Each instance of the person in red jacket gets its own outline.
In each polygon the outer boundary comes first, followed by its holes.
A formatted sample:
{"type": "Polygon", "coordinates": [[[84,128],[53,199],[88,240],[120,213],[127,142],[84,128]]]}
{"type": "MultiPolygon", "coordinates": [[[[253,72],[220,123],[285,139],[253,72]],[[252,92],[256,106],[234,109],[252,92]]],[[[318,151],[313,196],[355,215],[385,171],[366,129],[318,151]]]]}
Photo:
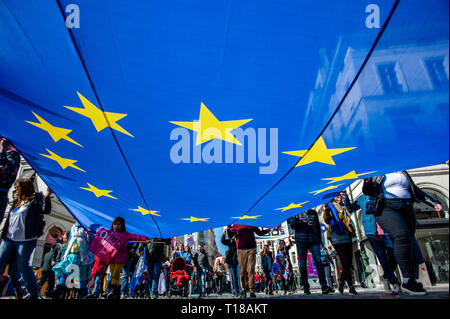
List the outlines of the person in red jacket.
{"type": "Polygon", "coordinates": [[[269,233],[272,229],[261,230],[257,227],[244,225],[231,225],[233,226],[228,228],[228,233],[229,239],[236,235],[236,243],[239,267],[240,269],[240,277],[242,292],[241,297],[245,299],[248,290],[251,298],[256,298],[255,291],[255,276],[256,254],[256,246],[255,233],[260,236],[269,233]]]}
{"type": "MultiPolygon", "coordinates": [[[[118,251],[113,258],[112,262],[109,266],[111,274],[111,290],[107,297],[109,299],[120,299],[120,289],[121,285],[120,276],[122,269],[125,264],[127,260],[127,256],[126,243],[118,251]]],[[[116,217],[112,223],[111,230],[118,233],[122,236],[126,237],[127,240],[125,242],[132,241],[148,243],[150,242],[149,237],[133,234],[126,232],[125,224],[125,220],[121,217],[116,217]]]]}

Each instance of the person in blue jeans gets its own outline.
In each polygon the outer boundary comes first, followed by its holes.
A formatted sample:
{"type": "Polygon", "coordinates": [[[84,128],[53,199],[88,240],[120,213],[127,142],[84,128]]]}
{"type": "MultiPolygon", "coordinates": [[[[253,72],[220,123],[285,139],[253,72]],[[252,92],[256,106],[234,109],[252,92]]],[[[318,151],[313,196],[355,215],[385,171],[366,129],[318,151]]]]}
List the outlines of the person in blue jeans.
{"type": "Polygon", "coordinates": [[[377,257],[383,270],[383,278],[387,280],[392,287],[392,294],[396,295],[401,292],[400,283],[394,272],[397,267],[397,262],[395,258],[393,243],[388,233],[385,233],[376,221],[374,214],[366,214],[366,204],[370,198],[368,195],[362,195],[357,198],[356,202],[361,209],[362,222],[365,234],[377,257]]]}
{"type": "MultiPolygon", "coordinates": [[[[4,273],[6,267],[9,263],[14,262],[24,281],[28,294],[27,298],[34,299],[39,298],[39,287],[33,271],[29,263],[31,255],[37,244],[37,238],[43,234],[43,229],[45,225],[41,216],[43,214],[49,214],[51,210],[51,201],[50,196],[52,192],[49,188],[44,199],[41,193],[35,193],[34,184],[30,179],[18,179],[15,184],[17,199],[10,211],[6,213],[2,222],[0,230],[0,237],[2,241],[0,244],[0,274],[4,273]]],[[[2,293],[10,280],[8,276],[0,276],[0,293],[2,293]]]]}
{"type": "Polygon", "coordinates": [[[227,227],[225,227],[224,232],[221,238],[221,243],[228,247],[225,256],[225,263],[227,264],[230,271],[231,275],[233,290],[233,295],[237,297],[241,294],[239,267],[238,258],[237,256],[236,239],[234,235],[232,238],[227,238],[227,227]]]}
{"type": "Polygon", "coordinates": [[[145,253],[145,259],[149,278],[148,279],[148,283],[150,286],[150,291],[151,299],[158,299],[158,285],[159,279],[161,272],[162,265],[165,260],[165,247],[171,244],[170,238],[167,239],[155,238],[150,240],[150,242],[146,244],[140,244],[144,245],[145,253]]]}
{"type": "Polygon", "coordinates": [[[211,267],[208,260],[208,256],[202,244],[198,244],[198,250],[195,254],[193,258],[196,272],[197,272],[197,277],[199,297],[200,298],[206,295],[206,287],[207,273],[211,271],[211,267]]]}
{"type": "Polygon", "coordinates": [[[127,261],[122,269],[122,279],[120,291],[122,299],[129,295],[129,283],[135,269],[137,263],[139,259],[139,257],[136,253],[136,248],[137,250],[138,244],[136,243],[128,243],[127,246],[127,261]]]}
{"type": "Polygon", "coordinates": [[[307,265],[307,254],[309,250],[311,252],[318,275],[320,284],[322,289],[322,294],[327,294],[332,292],[332,289],[328,286],[323,266],[321,260],[321,256],[320,249],[322,241],[320,225],[318,214],[314,209],[310,209],[310,210],[288,219],[288,222],[291,228],[295,230],[295,239],[297,250],[297,255],[299,259],[299,265],[302,285],[304,289],[304,294],[307,295],[311,294],[308,280],[307,265]]]}

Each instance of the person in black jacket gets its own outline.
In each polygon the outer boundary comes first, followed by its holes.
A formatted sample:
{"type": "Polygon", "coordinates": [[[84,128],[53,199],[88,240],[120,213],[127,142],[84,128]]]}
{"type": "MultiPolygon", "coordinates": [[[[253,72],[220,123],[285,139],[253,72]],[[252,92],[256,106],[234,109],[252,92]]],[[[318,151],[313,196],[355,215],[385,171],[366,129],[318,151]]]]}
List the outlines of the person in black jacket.
{"type": "Polygon", "coordinates": [[[52,267],[56,264],[55,262],[56,258],[55,253],[57,253],[56,246],[52,245],[49,251],[45,254],[42,262],[41,275],[40,280],[38,284],[42,288],[47,281],[48,285],[46,291],[46,295],[50,297],[52,294],[54,290],[55,284],[55,275],[53,271],[52,272],[52,267]]]}
{"type": "Polygon", "coordinates": [[[3,218],[3,216],[8,203],[8,194],[9,190],[13,184],[17,176],[20,165],[20,156],[18,152],[11,146],[8,140],[4,138],[0,138],[0,222],[3,218]]]}
{"type": "Polygon", "coordinates": [[[239,273],[239,267],[237,253],[236,241],[236,237],[227,238],[227,231],[228,227],[224,227],[224,232],[221,239],[222,244],[228,247],[225,256],[225,261],[229,268],[231,273],[232,280],[233,292],[234,296],[238,297],[241,293],[239,273]]]}
{"type": "Polygon", "coordinates": [[[416,214],[413,206],[414,202],[421,201],[428,205],[435,208],[438,212],[442,211],[441,203],[435,200],[416,186],[409,174],[405,171],[396,172],[364,179],[363,188],[363,194],[377,198],[379,202],[378,208],[375,214],[375,219],[384,231],[390,234],[393,240],[395,257],[400,267],[403,277],[403,281],[402,288],[411,294],[424,295],[426,291],[421,284],[418,283],[414,277],[414,270],[417,262],[414,253],[414,242],[416,227],[416,214]]]}
{"type": "Polygon", "coordinates": [[[150,290],[151,298],[154,299],[158,298],[158,284],[161,271],[162,265],[166,258],[165,253],[165,247],[169,245],[171,241],[170,238],[166,239],[156,238],[152,238],[149,243],[140,245],[145,245],[145,259],[147,267],[149,278],[150,290]]]}
{"type": "Polygon", "coordinates": [[[202,244],[198,244],[198,251],[194,254],[193,261],[194,259],[195,270],[197,274],[197,279],[199,295],[199,298],[203,297],[207,293],[206,289],[206,285],[207,277],[208,273],[211,273],[212,268],[209,263],[208,256],[202,244]]]}
{"type": "MultiPolygon", "coordinates": [[[[42,194],[35,191],[33,182],[29,179],[18,179],[15,184],[17,199],[12,208],[4,217],[0,228],[0,232],[2,240],[0,244],[0,273],[4,272],[5,268],[10,262],[14,262],[22,276],[26,288],[29,293],[28,297],[34,299],[39,298],[39,287],[33,271],[29,264],[31,255],[37,244],[37,238],[43,234],[45,223],[42,215],[51,213],[51,203],[50,196],[52,192],[49,188],[44,199],[42,194]]],[[[10,278],[0,277],[0,291],[6,283],[10,278]]]]}
{"type": "Polygon", "coordinates": [[[311,209],[287,220],[290,225],[295,231],[295,239],[297,250],[297,255],[299,259],[299,264],[302,286],[303,286],[305,295],[311,295],[310,286],[308,281],[307,264],[307,254],[309,250],[311,252],[318,275],[320,284],[322,288],[322,294],[327,294],[333,291],[328,286],[320,255],[321,235],[320,224],[318,214],[314,209],[311,209]]]}

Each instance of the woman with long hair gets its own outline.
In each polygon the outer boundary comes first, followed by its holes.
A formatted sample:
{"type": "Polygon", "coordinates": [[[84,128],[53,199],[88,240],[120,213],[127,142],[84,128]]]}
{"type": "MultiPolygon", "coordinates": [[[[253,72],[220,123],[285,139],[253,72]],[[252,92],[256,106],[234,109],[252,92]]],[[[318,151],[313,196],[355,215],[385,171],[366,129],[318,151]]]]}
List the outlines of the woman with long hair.
{"type": "MultiPolygon", "coordinates": [[[[2,274],[9,263],[14,263],[23,278],[28,295],[24,298],[37,299],[39,296],[39,287],[33,271],[29,263],[31,255],[36,246],[38,237],[43,234],[45,224],[42,214],[49,214],[51,210],[51,203],[50,196],[52,192],[49,188],[44,199],[41,193],[36,193],[33,182],[29,179],[19,179],[14,183],[17,198],[10,211],[6,213],[0,227],[0,234],[2,241],[0,244],[0,273],[2,274]]],[[[0,276],[0,291],[2,291],[10,279],[6,276],[0,276]]]]}
{"type": "Polygon", "coordinates": [[[353,295],[357,295],[353,282],[352,273],[352,265],[353,253],[352,238],[356,236],[355,230],[349,213],[357,210],[349,201],[345,191],[343,191],[332,200],[328,205],[324,205],[325,208],[323,218],[325,222],[329,225],[328,230],[328,238],[331,242],[337,254],[342,265],[342,272],[338,281],[338,289],[340,293],[344,293],[344,282],[347,282],[349,289],[349,293],[353,295]]]}
{"type": "Polygon", "coordinates": [[[280,240],[278,249],[276,257],[276,262],[278,270],[277,275],[281,277],[282,288],[285,294],[291,294],[292,290],[293,270],[291,261],[289,255],[289,251],[292,246],[291,240],[289,235],[289,246],[286,246],[285,240],[280,240]]]}

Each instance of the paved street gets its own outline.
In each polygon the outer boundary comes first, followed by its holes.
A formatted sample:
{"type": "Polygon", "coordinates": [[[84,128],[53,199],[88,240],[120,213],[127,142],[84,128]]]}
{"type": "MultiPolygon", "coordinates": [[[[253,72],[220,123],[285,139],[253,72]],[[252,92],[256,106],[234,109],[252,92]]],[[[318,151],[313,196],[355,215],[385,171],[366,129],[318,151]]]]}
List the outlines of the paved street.
{"type": "MultiPolygon", "coordinates": [[[[394,296],[389,293],[384,291],[381,289],[371,289],[357,288],[358,296],[349,295],[346,291],[343,295],[336,291],[334,293],[326,295],[322,295],[319,289],[311,289],[312,294],[308,296],[303,295],[303,292],[299,290],[293,294],[289,295],[285,295],[281,292],[276,293],[272,296],[267,295],[264,293],[257,293],[257,299],[303,299],[307,300],[334,299],[394,299],[392,300],[401,299],[449,299],[449,285],[443,284],[442,285],[438,285],[431,288],[427,288],[428,293],[424,296],[414,296],[407,293],[403,293],[398,296],[394,296]]],[[[235,297],[230,294],[216,295],[218,294],[211,294],[202,298],[206,300],[211,299],[228,299],[239,300],[240,298],[235,297]]],[[[170,298],[165,297],[161,297],[158,299],[173,299],[177,300],[181,298],[175,296],[170,298]]],[[[16,299],[12,296],[8,296],[6,297],[1,297],[0,299],[16,299]]],[[[194,299],[198,300],[197,295],[193,295],[187,299],[194,299]]],[[[247,298],[250,300],[256,300],[254,299],[247,298]]]]}

